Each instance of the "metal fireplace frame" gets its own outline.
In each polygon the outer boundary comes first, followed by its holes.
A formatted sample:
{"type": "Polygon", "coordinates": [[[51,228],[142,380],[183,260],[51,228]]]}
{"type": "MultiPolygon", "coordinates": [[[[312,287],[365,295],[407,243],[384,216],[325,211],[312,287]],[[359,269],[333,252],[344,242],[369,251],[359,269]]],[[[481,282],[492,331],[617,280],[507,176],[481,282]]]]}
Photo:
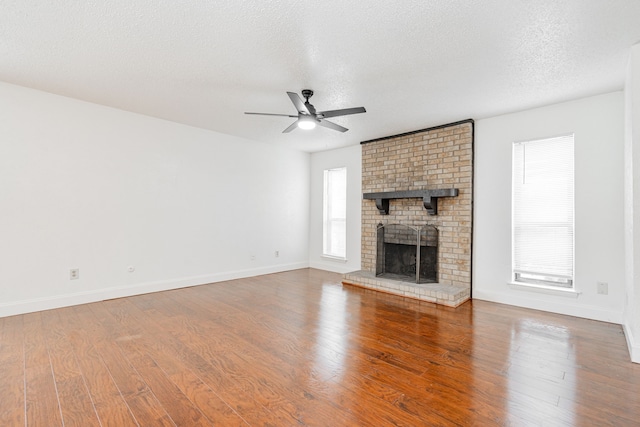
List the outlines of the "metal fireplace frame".
{"type": "MultiPolygon", "coordinates": [[[[379,277],[389,273],[385,271],[386,267],[386,244],[391,243],[385,241],[385,232],[380,230],[386,227],[394,226],[405,227],[413,231],[416,237],[415,246],[415,256],[416,260],[415,265],[415,283],[424,283],[421,278],[429,279],[421,275],[421,246],[429,247],[434,245],[428,245],[429,240],[427,228],[431,228],[435,234],[435,281],[437,283],[438,279],[439,249],[439,231],[437,227],[431,224],[425,224],[421,226],[414,226],[398,223],[379,223],[376,228],[376,238],[377,242],[376,253],[376,269],[375,276],[379,277]],[[425,244],[421,245],[422,241],[423,231],[425,238],[425,244]],[[382,251],[380,250],[382,245],[382,251]]],[[[405,243],[399,243],[403,245],[412,246],[405,243]]]]}

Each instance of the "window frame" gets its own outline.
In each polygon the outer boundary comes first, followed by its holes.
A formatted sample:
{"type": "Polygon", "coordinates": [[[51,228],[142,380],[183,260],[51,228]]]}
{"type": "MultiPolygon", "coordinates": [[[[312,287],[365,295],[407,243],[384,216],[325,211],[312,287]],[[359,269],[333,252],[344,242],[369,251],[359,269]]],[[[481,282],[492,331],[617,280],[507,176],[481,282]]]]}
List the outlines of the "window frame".
{"type": "MultiPolygon", "coordinates": [[[[559,135],[523,141],[516,141],[512,143],[512,185],[511,194],[512,198],[511,215],[511,283],[516,285],[562,291],[576,292],[575,275],[575,133],[559,135]],[[565,139],[570,138],[571,149],[570,168],[571,172],[570,181],[565,181],[566,188],[571,188],[571,196],[570,211],[562,212],[567,214],[567,221],[547,220],[529,222],[523,221],[516,223],[517,209],[516,180],[519,178],[524,180],[526,176],[526,152],[522,153],[522,160],[516,159],[516,150],[519,145],[524,146],[541,142],[549,142],[555,139],[565,139]],[[551,272],[552,267],[545,271],[526,271],[518,267],[516,235],[518,227],[535,227],[535,223],[546,225],[538,225],[539,228],[560,227],[570,227],[571,242],[570,247],[570,274],[555,274],[551,272]],[[522,172],[516,176],[517,161],[521,162],[522,172]]],[[[537,209],[548,209],[548,206],[538,206],[537,209]]],[[[547,168],[544,172],[551,172],[547,168]]],[[[532,167],[530,162],[528,167],[532,167]]],[[[539,192],[535,195],[540,196],[539,192]]]]}
{"type": "Polygon", "coordinates": [[[348,171],[346,166],[329,168],[323,170],[323,216],[322,239],[322,257],[335,260],[343,261],[347,261],[347,200],[348,178],[348,171]],[[333,206],[336,202],[335,198],[330,194],[331,188],[329,181],[331,173],[339,171],[344,174],[344,189],[343,200],[344,214],[342,217],[336,216],[336,217],[330,215],[334,211],[333,206]],[[336,236],[333,233],[335,223],[342,223],[343,234],[340,238],[344,241],[343,248],[343,253],[337,253],[332,250],[333,240],[336,236]]]}

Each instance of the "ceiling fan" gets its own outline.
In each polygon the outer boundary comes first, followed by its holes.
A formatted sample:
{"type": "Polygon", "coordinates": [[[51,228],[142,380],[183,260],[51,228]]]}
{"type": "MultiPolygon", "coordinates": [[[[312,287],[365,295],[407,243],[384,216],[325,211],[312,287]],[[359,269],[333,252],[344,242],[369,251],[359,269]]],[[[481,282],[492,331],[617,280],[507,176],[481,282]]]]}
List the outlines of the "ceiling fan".
{"type": "Polygon", "coordinates": [[[309,103],[309,98],[314,94],[313,90],[307,89],[303,89],[302,94],[305,99],[304,104],[298,93],[287,92],[288,95],[298,112],[298,115],[294,115],[265,113],[245,112],[245,114],[257,115],[278,116],[297,118],[297,120],[282,132],[287,133],[298,127],[305,129],[313,129],[318,125],[341,132],[345,132],[349,129],[329,121],[325,118],[342,116],[361,113],[366,113],[365,107],[360,107],[317,112],[314,106],[309,103]]]}

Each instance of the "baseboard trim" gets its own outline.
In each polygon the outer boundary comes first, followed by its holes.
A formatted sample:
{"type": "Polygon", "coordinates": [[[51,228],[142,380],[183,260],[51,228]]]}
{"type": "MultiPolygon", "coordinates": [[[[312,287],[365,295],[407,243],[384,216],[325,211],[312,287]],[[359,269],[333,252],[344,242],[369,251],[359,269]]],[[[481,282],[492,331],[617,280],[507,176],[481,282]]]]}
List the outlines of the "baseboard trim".
{"type": "Polygon", "coordinates": [[[566,315],[617,324],[623,324],[623,314],[616,311],[603,309],[598,307],[568,304],[565,298],[558,302],[552,302],[545,300],[534,299],[529,296],[525,297],[521,297],[473,289],[473,299],[481,300],[516,306],[526,308],[566,315]]]}
{"type": "Polygon", "coordinates": [[[346,266],[343,262],[335,262],[337,263],[327,262],[315,261],[309,263],[309,267],[312,268],[328,271],[338,273],[345,274],[350,272],[359,270],[359,268],[354,268],[350,266],[346,266]]]}
{"type": "Polygon", "coordinates": [[[630,356],[632,362],[640,364],[640,347],[632,334],[631,329],[629,325],[625,323],[626,324],[622,324],[624,333],[627,343],[630,356]]]}
{"type": "Polygon", "coordinates": [[[106,300],[194,286],[275,273],[310,267],[307,261],[273,266],[196,276],[151,282],[111,287],[92,291],[73,293],[6,303],[0,303],[0,317],[5,317],[22,314],[106,300]]]}

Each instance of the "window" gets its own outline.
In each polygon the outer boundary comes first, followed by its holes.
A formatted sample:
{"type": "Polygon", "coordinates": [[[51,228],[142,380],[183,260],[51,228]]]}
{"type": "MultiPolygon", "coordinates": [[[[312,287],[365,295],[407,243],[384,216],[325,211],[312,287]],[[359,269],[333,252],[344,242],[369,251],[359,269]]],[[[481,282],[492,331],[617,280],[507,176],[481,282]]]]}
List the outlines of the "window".
{"type": "Polygon", "coordinates": [[[514,282],[573,289],[574,278],[574,139],[573,135],[530,141],[513,143],[512,202],[512,250],[513,278],[514,282]]]}
{"type": "Polygon", "coordinates": [[[347,177],[346,168],[329,169],[324,171],[323,223],[323,255],[342,259],[346,259],[346,179],[347,177]]]}

